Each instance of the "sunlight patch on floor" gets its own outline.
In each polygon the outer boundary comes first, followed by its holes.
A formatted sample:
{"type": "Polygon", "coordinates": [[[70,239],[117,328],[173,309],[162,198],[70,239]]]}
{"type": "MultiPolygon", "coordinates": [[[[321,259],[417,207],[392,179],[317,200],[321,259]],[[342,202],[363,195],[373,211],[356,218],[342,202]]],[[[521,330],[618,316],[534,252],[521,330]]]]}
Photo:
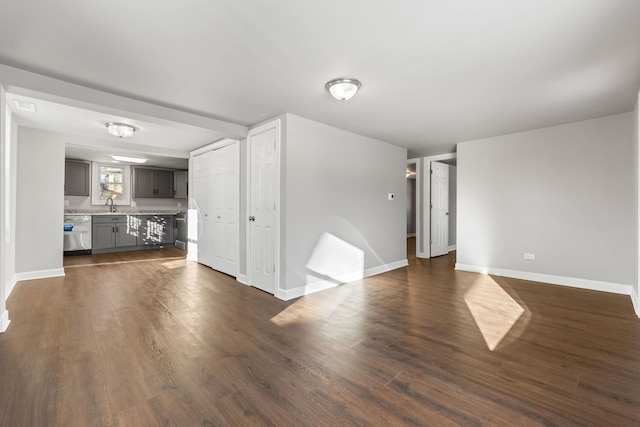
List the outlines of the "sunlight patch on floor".
{"type": "Polygon", "coordinates": [[[187,263],[186,259],[181,259],[177,260],[168,262],[161,264],[166,268],[171,269],[182,268],[180,267],[185,267],[187,263]]]}
{"type": "Polygon", "coordinates": [[[515,325],[526,310],[489,276],[484,275],[478,278],[478,279],[464,295],[464,300],[489,349],[493,352],[515,325]]]}
{"type": "MultiPolygon", "coordinates": [[[[171,260],[176,260],[175,262],[185,261],[184,257],[164,257],[160,258],[138,259],[116,261],[99,262],[87,264],[64,265],[64,269],[75,268],[92,267],[96,266],[113,265],[139,263],[153,262],[171,260]]],[[[165,265],[170,263],[164,263],[165,265]]]]}

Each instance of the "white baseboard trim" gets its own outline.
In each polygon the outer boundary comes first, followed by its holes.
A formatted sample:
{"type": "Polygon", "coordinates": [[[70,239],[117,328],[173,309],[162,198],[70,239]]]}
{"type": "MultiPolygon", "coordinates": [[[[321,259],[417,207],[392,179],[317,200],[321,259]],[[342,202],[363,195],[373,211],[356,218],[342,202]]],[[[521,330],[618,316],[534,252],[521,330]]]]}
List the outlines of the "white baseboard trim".
{"type": "Polygon", "coordinates": [[[631,298],[632,302],[636,315],[640,318],[640,298],[637,290],[633,289],[631,294],[631,298]]]}
{"type": "Polygon", "coordinates": [[[57,268],[59,269],[54,269],[28,272],[16,273],[16,277],[17,281],[22,281],[49,278],[65,276],[64,268],[57,268]]]}
{"type": "Polygon", "coordinates": [[[457,245],[452,245],[448,246],[448,252],[456,251],[457,249],[457,245]]]}
{"type": "Polygon", "coordinates": [[[238,274],[236,278],[237,281],[244,285],[250,286],[249,284],[248,277],[249,276],[245,275],[238,274]]]}
{"type": "Polygon", "coordinates": [[[457,270],[501,276],[525,280],[585,289],[627,295],[631,295],[633,290],[632,286],[628,285],[599,281],[569,277],[544,274],[513,270],[478,266],[456,263],[455,268],[457,270]]]}
{"type": "Polygon", "coordinates": [[[18,280],[17,279],[15,273],[10,279],[6,287],[6,295],[5,302],[7,298],[8,299],[16,284],[18,280]]]}
{"type": "Polygon", "coordinates": [[[4,333],[8,327],[10,323],[10,318],[9,320],[8,314],[9,314],[7,310],[4,310],[4,311],[0,317],[0,333],[4,333]]]}
{"type": "Polygon", "coordinates": [[[416,235],[416,233],[407,233],[407,238],[411,237],[415,237],[416,235]]]}
{"type": "Polygon", "coordinates": [[[331,288],[336,287],[342,284],[368,277],[376,275],[393,270],[404,267],[408,265],[408,259],[398,261],[370,268],[365,270],[362,274],[358,273],[347,274],[337,278],[340,283],[332,280],[321,279],[309,284],[291,289],[278,289],[275,296],[278,298],[286,301],[331,288]]]}

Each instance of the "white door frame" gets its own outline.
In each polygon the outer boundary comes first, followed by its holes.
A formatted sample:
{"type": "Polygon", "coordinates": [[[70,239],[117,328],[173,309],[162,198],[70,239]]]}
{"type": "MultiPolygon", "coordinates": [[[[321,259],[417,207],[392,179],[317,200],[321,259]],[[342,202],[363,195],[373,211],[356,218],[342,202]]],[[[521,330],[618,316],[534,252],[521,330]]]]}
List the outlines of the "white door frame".
{"type": "Polygon", "coordinates": [[[407,160],[407,164],[416,164],[416,183],[415,194],[416,198],[415,205],[415,212],[416,238],[415,242],[416,246],[416,256],[419,257],[424,258],[424,256],[420,256],[422,251],[422,232],[421,228],[422,206],[421,199],[422,201],[422,178],[423,174],[421,169],[422,167],[422,158],[413,158],[407,160]]]}
{"type": "Polygon", "coordinates": [[[418,230],[422,231],[416,240],[417,247],[416,254],[417,258],[431,258],[431,252],[430,238],[431,232],[431,211],[429,206],[431,197],[431,162],[447,160],[457,159],[457,153],[450,153],[446,154],[424,157],[422,159],[422,165],[421,170],[423,179],[417,178],[421,184],[417,188],[421,186],[423,190],[419,192],[422,196],[420,203],[422,214],[417,220],[416,226],[418,230]],[[421,248],[423,250],[417,250],[421,248]]]}
{"type": "MultiPolygon", "coordinates": [[[[193,174],[194,174],[194,169],[193,162],[195,157],[204,153],[220,149],[233,144],[239,144],[240,141],[226,138],[197,149],[190,152],[189,158],[188,175],[188,181],[192,186],[195,182],[193,174]]],[[[240,225],[240,201],[241,193],[240,191],[236,206],[238,214],[238,237],[236,259],[239,264],[240,257],[240,235],[239,231],[240,225]]],[[[188,196],[187,209],[189,210],[192,205],[193,190],[190,190],[188,196]]],[[[187,260],[193,261],[197,261],[197,257],[195,253],[187,252],[187,260]]],[[[193,224],[191,220],[188,223],[188,236],[192,235],[191,231],[192,227],[197,227],[197,223],[193,224]]],[[[240,172],[237,179],[237,186],[240,187],[240,172]]],[[[239,271],[237,271],[235,275],[239,275],[239,271]]],[[[187,249],[189,246],[187,241],[187,243],[187,249]]]]}
{"type": "Polygon", "coordinates": [[[275,220],[274,227],[275,239],[274,258],[275,262],[274,277],[274,296],[280,299],[285,299],[286,295],[285,290],[281,288],[281,257],[282,253],[281,238],[281,223],[282,219],[281,208],[281,182],[282,184],[281,156],[282,152],[281,147],[281,119],[275,119],[249,130],[247,134],[246,173],[246,216],[248,217],[243,219],[245,223],[246,230],[245,234],[246,238],[246,259],[245,264],[247,285],[253,286],[251,255],[252,251],[251,240],[251,225],[248,219],[252,212],[251,199],[251,140],[253,135],[259,134],[274,128],[276,132],[275,149],[275,167],[276,173],[274,189],[275,208],[274,210],[275,220]]]}

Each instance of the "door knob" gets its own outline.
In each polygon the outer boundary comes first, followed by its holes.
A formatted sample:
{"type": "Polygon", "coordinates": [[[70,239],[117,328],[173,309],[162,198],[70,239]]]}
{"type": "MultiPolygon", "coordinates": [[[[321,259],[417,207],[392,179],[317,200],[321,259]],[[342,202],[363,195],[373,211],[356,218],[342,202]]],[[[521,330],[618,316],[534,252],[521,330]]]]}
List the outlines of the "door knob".
{"type": "Polygon", "coordinates": [[[249,216],[249,221],[255,221],[255,217],[253,216],[249,216]]]}

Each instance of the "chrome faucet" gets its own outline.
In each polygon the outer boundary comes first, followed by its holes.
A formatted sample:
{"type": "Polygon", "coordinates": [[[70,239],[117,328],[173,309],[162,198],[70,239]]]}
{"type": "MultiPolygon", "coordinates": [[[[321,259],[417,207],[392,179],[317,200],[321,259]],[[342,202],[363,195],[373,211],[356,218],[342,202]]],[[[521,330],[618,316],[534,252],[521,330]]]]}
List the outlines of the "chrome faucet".
{"type": "Polygon", "coordinates": [[[110,206],[110,212],[112,213],[116,212],[117,207],[114,202],[112,198],[108,198],[105,203],[105,205],[110,206]],[[112,203],[109,203],[110,202],[112,203]]]}

